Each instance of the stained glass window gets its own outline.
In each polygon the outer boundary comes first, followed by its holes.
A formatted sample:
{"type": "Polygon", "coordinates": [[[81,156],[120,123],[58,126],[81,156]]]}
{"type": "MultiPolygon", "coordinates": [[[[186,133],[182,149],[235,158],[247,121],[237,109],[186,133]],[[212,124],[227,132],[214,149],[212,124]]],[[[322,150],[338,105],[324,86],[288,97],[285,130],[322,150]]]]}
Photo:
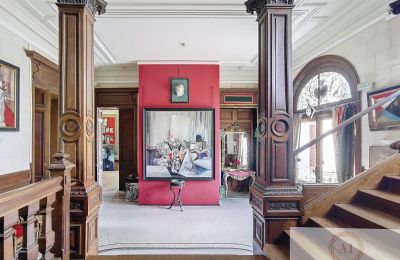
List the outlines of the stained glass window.
{"type": "Polygon", "coordinates": [[[334,72],[325,72],[317,75],[312,78],[302,89],[298,98],[297,105],[297,110],[301,110],[306,109],[309,105],[315,108],[319,106],[324,105],[331,103],[335,103],[347,100],[352,98],[351,91],[349,84],[345,78],[341,74],[334,72]]]}

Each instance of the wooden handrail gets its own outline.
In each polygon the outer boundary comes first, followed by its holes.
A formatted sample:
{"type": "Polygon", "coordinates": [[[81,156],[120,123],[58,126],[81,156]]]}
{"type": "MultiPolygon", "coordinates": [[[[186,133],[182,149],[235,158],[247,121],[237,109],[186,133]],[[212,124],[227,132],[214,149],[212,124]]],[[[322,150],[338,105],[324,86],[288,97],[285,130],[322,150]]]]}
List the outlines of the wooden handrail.
{"type": "Polygon", "coordinates": [[[52,195],[63,189],[62,182],[63,184],[63,177],[55,177],[39,182],[29,185],[7,192],[0,194],[0,217],[4,217],[6,215],[11,212],[17,211],[22,208],[52,195]]]}
{"type": "Polygon", "coordinates": [[[378,107],[400,96],[400,91],[397,91],[390,96],[382,100],[362,111],[351,117],[332,129],[323,134],[322,135],[299,148],[294,151],[294,155],[296,155],[316,144],[326,137],[336,132],[353,123],[360,118],[374,110],[378,107]]]}

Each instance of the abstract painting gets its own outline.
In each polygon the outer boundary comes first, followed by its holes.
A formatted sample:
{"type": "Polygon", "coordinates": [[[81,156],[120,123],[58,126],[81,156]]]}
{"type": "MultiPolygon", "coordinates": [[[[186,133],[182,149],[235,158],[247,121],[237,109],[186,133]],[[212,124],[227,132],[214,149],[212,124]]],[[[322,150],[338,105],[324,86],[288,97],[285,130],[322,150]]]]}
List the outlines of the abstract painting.
{"type": "MultiPolygon", "coordinates": [[[[396,96],[398,97],[378,107],[373,111],[369,115],[369,121],[370,129],[375,131],[379,130],[400,129],[400,96],[396,96]]],[[[372,91],[367,94],[368,100],[368,107],[376,104],[380,101],[388,97],[396,92],[400,90],[400,86],[396,86],[388,88],[372,91]]]]}
{"type": "Polygon", "coordinates": [[[200,180],[209,179],[214,179],[214,110],[210,109],[144,109],[144,175],[145,179],[170,179],[174,178],[200,180]]]}
{"type": "Polygon", "coordinates": [[[19,102],[19,68],[15,66],[4,61],[0,60],[0,131],[17,131],[19,128],[19,120],[18,116],[19,102]]]}

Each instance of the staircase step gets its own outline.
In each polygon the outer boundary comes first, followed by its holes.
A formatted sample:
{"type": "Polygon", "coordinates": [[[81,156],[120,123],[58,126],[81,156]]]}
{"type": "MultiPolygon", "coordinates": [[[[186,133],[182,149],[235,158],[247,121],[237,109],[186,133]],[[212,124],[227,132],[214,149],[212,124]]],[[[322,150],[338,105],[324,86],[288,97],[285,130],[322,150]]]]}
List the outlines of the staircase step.
{"type": "Polygon", "coordinates": [[[387,190],[395,193],[400,194],[400,176],[384,176],[383,180],[384,182],[384,184],[387,190]]]}
{"type": "Polygon", "coordinates": [[[344,222],[338,218],[310,218],[310,219],[317,227],[328,228],[353,228],[355,227],[351,225],[345,222],[344,222]]]}
{"type": "Polygon", "coordinates": [[[362,204],[335,204],[334,206],[337,214],[340,220],[359,228],[373,228],[396,229],[400,229],[400,218],[384,211],[369,207],[362,204]]]}
{"type": "Polygon", "coordinates": [[[395,215],[400,216],[400,194],[391,192],[392,191],[384,190],[360,190],[358,194],[363,204],[365,204],[376,208],[386,212],[391,213],[395,215]]]}
{"type": "Polygon", "coordinates": [[[289,260],[290,258],[290,248],[286,245],[285,245],[265,244],[263,250],[266,255],[268,259],[273,260],[289,260]]]}
{"type": "Polygon", "coordinates": [[[304,232],[298,232],[295,230],[289,231],[287,230],[284,232],[290,236],[290,248],[291,258],[298,259],[331,259],[329,252],[326,248],[326,245],[319,245],[314,241],[315,237],[311,237],[307,236],[304,232]]]}

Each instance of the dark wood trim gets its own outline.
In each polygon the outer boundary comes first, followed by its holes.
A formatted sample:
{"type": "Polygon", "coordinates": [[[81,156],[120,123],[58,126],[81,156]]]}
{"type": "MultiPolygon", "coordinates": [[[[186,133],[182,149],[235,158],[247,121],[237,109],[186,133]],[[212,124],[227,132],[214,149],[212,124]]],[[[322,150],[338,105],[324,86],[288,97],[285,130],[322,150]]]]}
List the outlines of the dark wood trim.
{"type": "Polygon", "coordinates": [[[31,171],[29,170],[22,170],[24,171],[20,171],[2,175],[0,175],[0,193],[6,192],[11,190],[14,189],[22,187],[27,185],[30,184],[31,180],[31,171]]]}
{"type": "Polygon", "coordinates": [[[105,107],[126,108],[132,108],[133,106],[137,106],[137,100],[138,88],[96,88],[95,91],[95,104],[96,108],[99,107],[105,107]]]}
{"type": "Polygon", "coordinates": [[[37,52],[29,50],[25,50],[26,55],[32,60],[34,60],[39,63],[47,66],[57,71],[59,70],[59,66],[53,62],[51,61],[47,58],[37,52]]]}

